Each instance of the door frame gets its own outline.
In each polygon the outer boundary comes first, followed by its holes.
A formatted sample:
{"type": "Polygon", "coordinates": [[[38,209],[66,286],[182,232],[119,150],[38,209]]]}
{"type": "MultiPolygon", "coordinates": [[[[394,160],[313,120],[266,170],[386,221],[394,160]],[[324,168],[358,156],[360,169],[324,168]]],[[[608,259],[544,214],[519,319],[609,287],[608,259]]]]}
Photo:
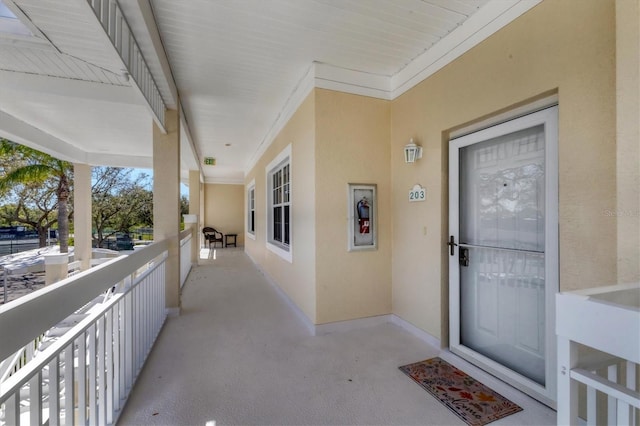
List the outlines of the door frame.
{"type": "Polygon", "coordinates": [[[545,387],[460,344],[460,273],[458,257],[458,246],[453,246],[454,254],[450,256],[450,248],[446,249],[449,260],[449,322],[450,350],[454,353],[546,404],[555,407],[556,397],[556,367],[557,363],[555,325],[555,295],[559,290],[558,195],[558,104],[455,138],[449,140],[449,235],[453,235],[457,244],[459,236],[459,149],[480,142],[520,130],[543,124],[545,136],[545,387]]]}

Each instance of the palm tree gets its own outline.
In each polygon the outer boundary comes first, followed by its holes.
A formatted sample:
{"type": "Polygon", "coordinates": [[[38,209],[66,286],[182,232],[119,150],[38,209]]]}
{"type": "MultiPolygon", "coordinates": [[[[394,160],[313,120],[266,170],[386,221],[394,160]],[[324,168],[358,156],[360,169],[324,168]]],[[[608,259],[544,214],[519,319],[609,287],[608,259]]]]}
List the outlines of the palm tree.
{"type": "Polygon", "coordinates": [[[56,193],[58,208],[57,218],[60,247],[60,253],[68,253],[69,219],[68,204],[73,176],[73,165],[69,162],[57,159],[49,155],[26,146],[14,143],[5,139],[0,139],[0,159],[11,159],[10,163],[3,161],[0,167],[0,194],[15,184],[42,183],[48,180],[54,181],[56,185],[56,193]]]}

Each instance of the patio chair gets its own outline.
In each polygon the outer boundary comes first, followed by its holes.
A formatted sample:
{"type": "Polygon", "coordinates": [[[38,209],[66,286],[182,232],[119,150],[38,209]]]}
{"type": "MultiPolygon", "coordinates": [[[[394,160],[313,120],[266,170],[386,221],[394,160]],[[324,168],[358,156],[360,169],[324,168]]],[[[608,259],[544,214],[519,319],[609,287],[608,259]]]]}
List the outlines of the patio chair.
{"type": "Polygon", "coordinates": [[[217,242],[221,243],[221,247],[224,247],[224,235],[218,231],[214,228],[210,227],[204,227],[202,231],[204,235],[205,239],[208,243],[210,250],[212,242],[215,249],[217,242]]]}

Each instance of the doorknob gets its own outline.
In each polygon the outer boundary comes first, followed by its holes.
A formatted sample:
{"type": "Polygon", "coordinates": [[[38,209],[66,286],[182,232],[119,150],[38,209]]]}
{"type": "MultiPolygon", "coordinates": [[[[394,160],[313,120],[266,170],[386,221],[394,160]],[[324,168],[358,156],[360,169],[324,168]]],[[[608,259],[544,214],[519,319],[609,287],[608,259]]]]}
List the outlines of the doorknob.
{"type": "Polygon", "coordinates": [[[447,244],[450,248],[450,255],[453,256],[454,254],[455,246],[457,246],[457,244],[455,242],[455,237],[452,235],[451,234],[449,242],[447,244]]]}

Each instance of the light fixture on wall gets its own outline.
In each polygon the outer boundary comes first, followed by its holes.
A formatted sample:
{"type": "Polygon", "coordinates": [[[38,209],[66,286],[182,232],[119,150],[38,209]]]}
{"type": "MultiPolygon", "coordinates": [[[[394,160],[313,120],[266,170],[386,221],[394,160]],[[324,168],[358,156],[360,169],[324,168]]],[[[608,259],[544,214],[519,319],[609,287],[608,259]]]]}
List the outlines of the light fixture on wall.
{"type": "Polygon", "coordinates": [[[415,139],[411,138],[408,144],[404,148],[405,159],[405,163],[414,163],[418,159],[422,158],[422,147],[415,144],[414,140],[415,139]]]}

